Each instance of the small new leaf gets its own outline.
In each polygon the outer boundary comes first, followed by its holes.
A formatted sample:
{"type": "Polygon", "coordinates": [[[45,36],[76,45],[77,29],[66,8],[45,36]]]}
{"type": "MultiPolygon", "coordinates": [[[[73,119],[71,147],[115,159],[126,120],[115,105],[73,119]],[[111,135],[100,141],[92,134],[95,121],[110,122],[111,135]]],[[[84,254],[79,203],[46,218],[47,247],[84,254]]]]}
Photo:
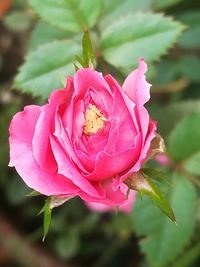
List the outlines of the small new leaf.
{"type": "Polygon", "coordinates": [[[79,68],[76,63],[73,63],[75,70],[76,73],[79,69],[79,68]]]}
{"type": "Polygon", "coordinates": [[[167,200],[160,190],[159,189],[152,181],[152,179],[145,177],[144,176],[142,172],[138,172],[136,173],[135,173],[129,178],[125,181],[129,188],[137,191],[141,193],[142,194],[149,196],[152,200],[161,210],[164,213],[176,224],[176,219],[174,213],[167,200]]]}
{"type": "MultiPolygon", "coordinates": [[[[84,68],[94,68],[95,64],[95,56],[93,51],[92,44],[89,33],[88,29],[86,28],[84,31],[83,37],[82,40],[82,57],[75,55],[77,56],[75,56],[78,63],[84,68]]],[[[78,64],[74,64],[75,68],[75,70],[79,69],[77,65],[78,64]]]]}
{"type": "Polygon", "coordinates": [[[89,33],[88,29],[86,28],[84,32],[83,38],[82,41],[82,45],[83,59],[85,67],[90,67],[94,68],[95,62],[95,58],[92,46],[92,44],[89,33]]]}
{"type": "Polygon", "coordinates": [[[79,56],[77,54],[75,57],[78,62],[81,66],[86,67],[84,60],[79,56]]]}

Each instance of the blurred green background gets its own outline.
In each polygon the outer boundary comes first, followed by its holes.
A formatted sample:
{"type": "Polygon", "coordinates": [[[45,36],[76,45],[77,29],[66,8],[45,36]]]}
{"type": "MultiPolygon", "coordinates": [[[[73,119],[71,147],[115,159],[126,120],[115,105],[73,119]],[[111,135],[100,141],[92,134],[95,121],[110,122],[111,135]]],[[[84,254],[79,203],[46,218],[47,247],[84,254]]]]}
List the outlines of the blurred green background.
{"type": "Polygon", "coordinates": [[[42,1],[36,0],[0,0],[0,197],[0,267],[140,267],[200,267],[200,207],[199,203],[200,171],[200,2],[196,0],[144,0],[140,1],[132,0],[64,0],[60,1],[46,0],[42,1]],[[105,74],[110,73],[122,82],[125,77],[135,66],[139,57],[144,56],[149,66],[148,79],[153,86],[151,92],[152,96],[148,108],[154,120],[158,120],[158,128],[166,142],[171,163],[168,167],[163,167],[156,161],[148,162],[149,166],[165,171],[165,175],[170,185],[162,185],[177,216],[178,226],[174,226],[149,200],[138,196],[131,214],[101,213],[91,212],[80,199],[73,199],[53,211],[50,230],[44,244],[42,240],[42,216],[36,216],[46,200],[43,196],[31,197],[25,196],[31,191],[22,181],[13,168],[8,168],[8,127],[12,116],[26,105],[34,103],[43,104],[52,90],[62,86],[62,81],[66,75],[74,72],[75,55],[80,53],[82,31],[80,19],[89,27],[97,59],[97,69],[105,74]]]}

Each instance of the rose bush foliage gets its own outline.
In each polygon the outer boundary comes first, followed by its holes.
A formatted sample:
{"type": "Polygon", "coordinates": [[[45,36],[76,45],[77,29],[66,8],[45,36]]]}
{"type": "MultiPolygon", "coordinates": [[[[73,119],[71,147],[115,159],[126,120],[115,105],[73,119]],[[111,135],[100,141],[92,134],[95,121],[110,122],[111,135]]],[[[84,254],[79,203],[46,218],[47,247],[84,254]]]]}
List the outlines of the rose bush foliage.
{"type": "Polygon", "coordinates": [[[98,203],[111,207],[120,206],[133,201],[134,191],[130,193],[127,201],[127,185],[123,182],[133,173],[139,171],[142,165],[150,153],[150,144],[155,135],[156,125],[149,115],[144,105],[150,99],[150,85],[145,78],[147,66],[143,59],[140,59],[138,68],[129,74],[122,87],[118,83],[111,75],[104,76],[91,68],[83,68],[77,71],[74,77],[68,77],[65,89],[54,90],[50,96],[48,104],[42,106],[34,105],[26,106],[23,111],[18,113],[13,117],[10,127],[10,166],[14,166],[27,185],[37,191],[48,196],[78,196],[87,202],[98,203]]]}

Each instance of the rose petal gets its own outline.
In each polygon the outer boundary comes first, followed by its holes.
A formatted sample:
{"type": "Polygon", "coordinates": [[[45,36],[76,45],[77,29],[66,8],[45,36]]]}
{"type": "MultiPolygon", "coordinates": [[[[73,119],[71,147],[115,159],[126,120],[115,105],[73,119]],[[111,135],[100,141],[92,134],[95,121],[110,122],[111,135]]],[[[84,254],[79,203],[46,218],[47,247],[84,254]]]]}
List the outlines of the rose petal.
{"type": "Polygon", "coordinates": [[[22,112],[20,112],[16,113],[11,122],[9,129],[10,137],[9,136],[10,152],[10,161],[9,166],[15,166],[15,164],[19,164],[22,163],[21,157],[24,157],[25,153],[23,152],[26,150],[32,150],[32,140],[36,124],[38,119],[41,112],[41,108],[39,106],[33,105],[29,105],[31,106],[26,106],[22,112]]]}
{"type": "Polygon", "coordinates": [[[120,92],[123,99],[126,105],[127,110],[128,109],[133,121],[133,123],[138,133],[139,129],[137,119],[134,112],[135,108],[135,104],[127,95],[121,87],[114,78],[110,75],[106,75],[105,78],[110,87],[110,89],[111,87],[113,92],[116,87],[120,92]]]}
{"type": "Polygon", "coordinates": [[[66,152],[66,154],[68,154],[70,159],[74,162],[75,166],[76,166],[83,172],[87,173],[87,169],[85,167],[81,162],[79,158],[76,154],[74,150],[72,141],[69,140],[68,134],[66,130],[63,125],[63,122],[60,117],[58,113],[56,113],[55,118],[55,131],[53,135],[57,137],[57,139],[62,147],[66,152]]]}
{"type": "Polygon", "coordinates": [[[57,195],[61,194],[70,195],[77,195],[77,193],[80,189],[63,176],[61,175],[52,175],[42,170],[38,165],[35,160],[33,156],[32,147],[32,140],[35,128],[35,125],[37,121],[41,111],[39,106],[27,106],[23,111],[16,114],[13,118],[9,129],[10,135],[9,139],[10,147],[10,161],[9,166],[14,166],[19,174],[28,186],[33,189],[45,195],[57,195]]]}
{"type": "Polygon", "coordinates": [[[92,173],[88,175],[84,175],[87,179],[92,180],[102,180],[116,176],[119,173],[129,168],[134,163],[132,162],[136,162],[139,156],[139,150],[136,146],[136,148],[128,149],[124,151],[120,152],[116,154],[109,154],[103,151],[98,154],[96,160],[95,168],[93,172],[92,173]]]}
{"type": "Polygon", "coordinates": [[[99,90],[106,89],[107,91],[107,92],[111,93],[109,87],[101,73],[89,68],[83,68],[79,70],[78,70],[75,75],[74,78],[74,83],[75,93],[79,98],[83,98],[85,94],[89,88],[94,88],[98,91],[99,90]]]}
{"type": "Polygon", "coordinates": [[[151,142],[155,135],[156,125],[151,119],[150,122],[148,133],[145,142],[144,146],[140,152],[140,156],[138,159],[138,160],[135,165],[131,168],[127,172],[120,176],[120,175],[115,179],[115,183],[114,187],[117,188],[129,177],[132,173],[137,172],[139,171],[142,165],[146,159],[147,159],[150,146],[151,142]]]}
{"type": "Polygon", "coordinates": [[[135,128],[134,122],[130,113],[125,103],[121,93],[122,89],[118,87],[114,87],[116,88],[113,88],[113,110],[111,116],[112,119],[110,129],[109,137],[108,142],[105,148],[106,153],[109,149],[113,150],[112,144],[114,143],[116,148],[115,154],[116,153],[122,151],[126,149],[134,147],[134,140],[137,133],[136,126],[135,128]],[[112,132],[114,129],[115,133],[117,128],[119,130],[118,134],[119,135],[113,136],[112,132]]]}
{"type": "MultiPolygon", "coordinates": [[[[128,198],[125,199],[122,204],[118,207],[120,211],[127,213],[129,213],[132,209],[133,203],[135,198],[136,192],[132,190],[131,189],[128,195],[128,198]]],[[[85,202],[86,205],[92,210],[100,212],[104,212],[111,211],[117,208],[117,205],[113,207],[113,206],[108,205],[97,202],[85,202]]],[[[128,189],[126,185],[124,184],[123,183],[120,190],[126,195],[128,189]]]]}
{"type": "Polygon", "coordinates": [[[58,173],[62,175],[63,175],[69,179],[83,191],[92,196],[97,197],[95,198],[100,198],[104,197],[102,194],[102,190],[100,193],[99,188],[95,188],[87,179],[85,179],[70,160],[68,155],[63,150],[61,146],[56,142],[55,137],[51,136],[50,139],[51,144],[54,155],[58,165],[58,173]]]}
{"type": "Polygon", "coordinates": [[[48,170],[49,173],[55,173],[57,170],[57,165],[51,149],[49,138],[50,132],[51,134],[54,130],[54,121],[55,113],[58,108],[58,106],[64,103],[66,103],[65,102],[67,98],[67,94],[65,90],[55,90],[51,95],[49,99],[49,104],[45,105],[46,106],[41,107],[41,113],[39,117],[35,126],[35,130],[32,142],[33,149],[33,153],[36,161],[40,166],[43,170],[48,170]]]}
{"type": "Polygon", "coordinates": [[[126,202],[126,193],[125,193],[119,188],[118,190],[114,191],[113,192],[112,185],[112,181],[113,180],[109,179],[102,182],[101,185],[104,192],[105,193],[104,198],[101,199],[95,198],[85,194],[84,192],[80,192],[80,194],[79,194],[82,199],[87,202],[96,202],[104,204],[114,208],[115,207],[124,203],[125,200],[126,202]]]}
{"type": "Polygon", "coordinates": [[[145,76],[144,74],[146,73],[147,69],[147,65],[142,57],[139,61],[139,65],[138,69],[135,70],[129,74],[124,83],[122,87],[123,89],[129,97],[133,102],[140,106],[144,105],[150,98],[150,89],[151,85],[150,84],[146,82],[145,76]]]}

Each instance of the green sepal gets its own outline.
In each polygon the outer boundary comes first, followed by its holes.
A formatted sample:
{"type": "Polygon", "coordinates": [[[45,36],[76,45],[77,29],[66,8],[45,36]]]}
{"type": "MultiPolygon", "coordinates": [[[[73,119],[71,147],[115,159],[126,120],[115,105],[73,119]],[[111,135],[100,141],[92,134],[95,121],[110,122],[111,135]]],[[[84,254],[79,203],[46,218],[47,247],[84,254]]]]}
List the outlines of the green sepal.
{"type": "Polygon", "coordinates": [[[44,213],[43,220],[43,239],[43,243],[49,230],[51,219],[51,215],[53,207],[54,208],[62,205],[67,201],[73,197],[65,197],[51,196],[47,198],[44,205],[38,214],[39,215],[43,213],[44,213]]]}
{"type": "Polygon", "coordinates": [[[46,200],[45,207],[43,221],[43,239],[42,239],[43,241],[43,243],[49,230],[51,219],[51,215],[52,209],[50,207],[50,198],[49,198],[46,200]]]}
{"type": "Polygon", "coordinates": [[[152,189],[152,192],[145,192],[143,193],[149,195],[154,203],[160,208],[162,212],[168,216],[176,225],[176,218],[174,213],[167,199],[164,195],[159,189],[152,181],[153,180],[149,178],[147,180],[152,189]]]}
{"type": "Polygon", "coordinates": [[[172,183],[170,183],[166,172],[162,170],[158,170],[149,168],[144,168],[141,170],[145,177],[149,178],[153,180],[158,183],[167,185],[171,187],[172,185],[172,183]]]}
{"type": "Polygon", "coordinates": [[[166,214],[176,225],[176,218],[174,213],[167,199],[166,198],[153,181],[154,180],[149,177],[145,177],[141,170],[141,172],[139,172],[135,173],[125,181],[129,188],[137,191],[141,194],[149,196],[153,202],[154,203],[155,203],[157,207],[159,207],[164,214],[166,214]]]}
{"type": "Polygon", "coordinates": [[[42,195],[40,193],[34,190],[33,190],[29,193],[25,195],[28,197],[32,197],[42,195]]]}
{"type": "Polygon", "coordinates": [[[43,237],[42,241],[44,242],[44,241],[49,230],[51,219],[51,215],[52,209],[50,207],[51,197],[48,197],[46,200],[44,205],[38,214],[39,215],[43,213],[44,213],[43,218],[43,237]]]}

